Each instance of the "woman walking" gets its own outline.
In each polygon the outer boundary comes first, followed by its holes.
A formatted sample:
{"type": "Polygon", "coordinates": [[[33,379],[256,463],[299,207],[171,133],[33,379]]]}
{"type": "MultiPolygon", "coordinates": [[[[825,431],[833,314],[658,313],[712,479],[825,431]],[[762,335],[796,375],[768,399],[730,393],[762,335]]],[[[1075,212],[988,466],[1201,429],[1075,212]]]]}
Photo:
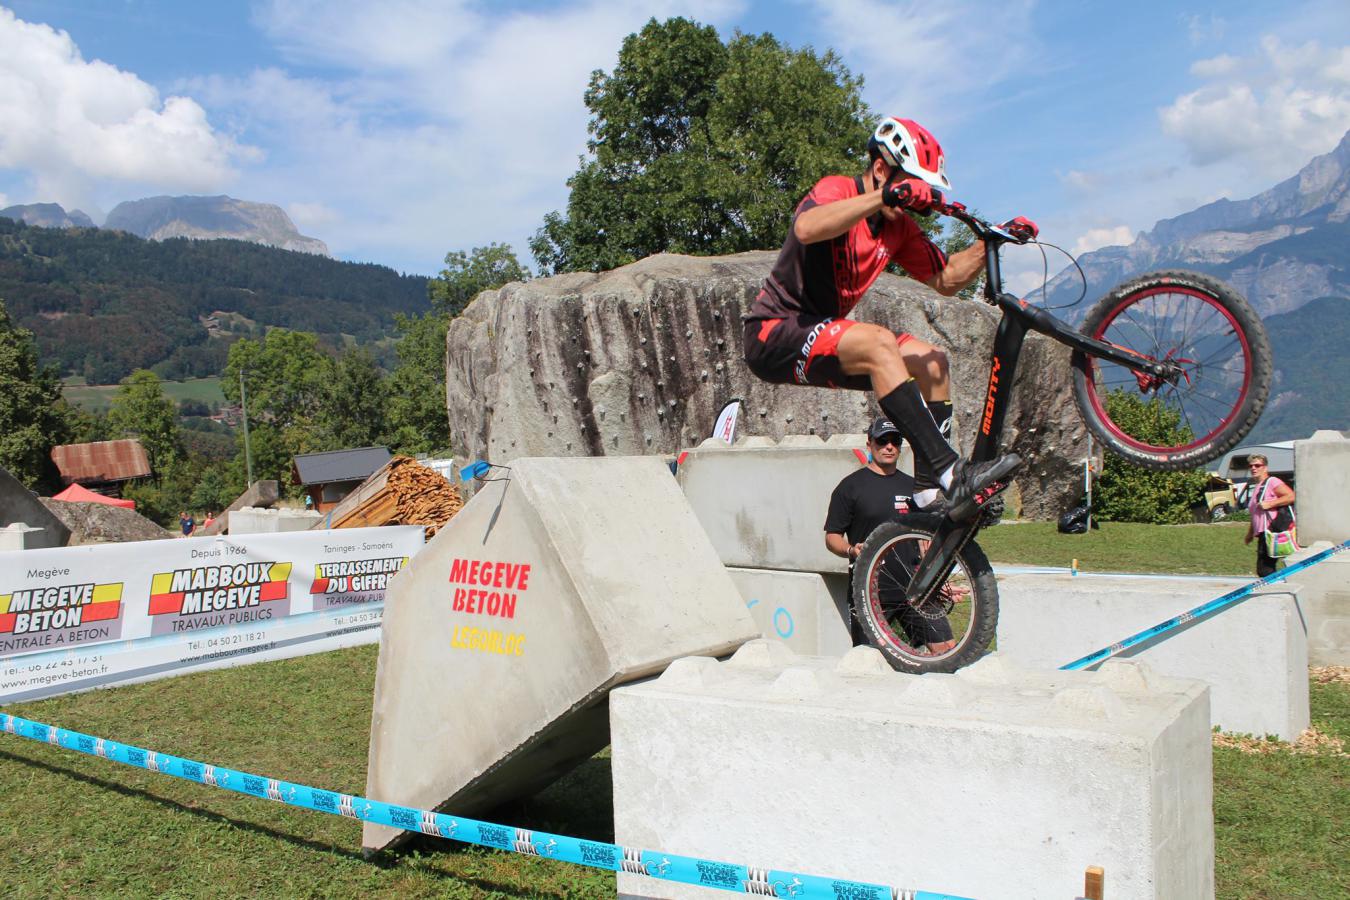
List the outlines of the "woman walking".
{"type": "Polygon", "coordinates": [[[1248,487],[1249,497],[1250,525],[1244,541],[1249,544],[1256,538],[1257,548],[1256,572],[1259,578],[1271,574],[1277,569],[1277,561],[1270,555],[1265,537],[1265,533],[1284,531],[1292,527],[1292,509],[1284,510],[1295,502],[1296,496],[1294,490],[1277,477],[1268,474],[1268,458],[1261,454],[1253,454],[1247,459],[1251,480],[1248,487]]]}

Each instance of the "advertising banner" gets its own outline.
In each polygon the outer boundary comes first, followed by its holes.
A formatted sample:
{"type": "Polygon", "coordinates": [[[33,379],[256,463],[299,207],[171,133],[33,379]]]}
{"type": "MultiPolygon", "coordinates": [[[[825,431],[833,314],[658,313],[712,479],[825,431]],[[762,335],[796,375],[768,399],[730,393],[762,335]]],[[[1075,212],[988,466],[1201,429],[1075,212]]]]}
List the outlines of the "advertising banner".
{"type": "Polygon", "coordinates": [[[425,544],[421,526],[385,527],[193,538],[0,553],[0,703],[42,698],[97,687],[310,653],[378,641],[387,584],[425,544]]]}

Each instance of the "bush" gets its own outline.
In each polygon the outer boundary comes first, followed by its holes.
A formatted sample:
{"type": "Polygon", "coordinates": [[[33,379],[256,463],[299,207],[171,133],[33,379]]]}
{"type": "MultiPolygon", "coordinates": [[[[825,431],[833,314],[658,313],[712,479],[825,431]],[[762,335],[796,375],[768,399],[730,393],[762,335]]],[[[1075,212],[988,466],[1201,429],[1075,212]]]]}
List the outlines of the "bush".
{"type": "MultiPolygon", "coordinates": [[[[1106,521],[1136,522],[1158,524],[1181,524],[1193,521],[1191,509],[1201,496],[1209,476],[1200,469],[1175,472],[1153,472],[1139,468],[1108,452],[1093,497],[1094,515],[1106,521]]],[[[1124,391],[1112,391],[1107,398],[1107,409],[1110,417],[1137,438],[1156,444],[1185,444],[1195,437],[1189,428],[1181,424],[1180,415],[1156,398],[1147,401],[1124,391]]]]}

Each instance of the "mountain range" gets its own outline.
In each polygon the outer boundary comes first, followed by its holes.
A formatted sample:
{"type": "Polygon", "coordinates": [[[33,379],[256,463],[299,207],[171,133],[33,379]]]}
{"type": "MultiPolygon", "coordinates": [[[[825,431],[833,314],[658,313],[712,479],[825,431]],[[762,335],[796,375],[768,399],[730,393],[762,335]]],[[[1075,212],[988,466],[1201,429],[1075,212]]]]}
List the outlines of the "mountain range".
{"type": "MultiPolygon", "coordinates": [[[[1140,233],[1129,246],[1110,246],[1084,254],[1077,260],[1088,278],[1087,300],[1078,307],[1080,317],[1095,299],[1126,278],[1155,269],[1173,267],[1193,269],[1215,275],[1239,288],[1261,317],[1290,312],[1315,299],[1329,296],[1350,298],[1350,136],[1349,131],[1333,151],[1313,159],[1293,177],[1258,195],[1239,201],[1221,199],[1174,218],[1158,221],[1151,231],[1140,233]]],[[[1048,283],[1045,299],[1050,307],[1071,303],[1083,288],[1077,271],[1070,265],[1048,283]]],[[[1040,290],[1029,296],[1040,301],[1040,290]]]]}
{"type": "MultiPolygon", "coordinates": [[[[177,238],[242,240],[286,250],[329,256],[328,248],[323,241],[302,235],[284,210],[273,204],[240,200],[222,196],[161,196],[119,203],[107,216],[102,228],[124,231],[151,240],[177,238]]],[[[0,208],[0,216],[37,226],[55,228],[97,228],[88,215],[78,210],[67,212],[57,203],[39,203],[0,208]]]]}
{"type": "MultiPolygon", "coordinates": [[[[1304,438],[1319,428],[1342,430],[1350,426],[1350,356],[1345,349],[1350,338],[1350,135],[1348,131],[1334,150],[1313,159],[1294,176],[1246,200],[1221,199],[1174,218],[1159,221],[1127,246],[1104,247],[1077,258],[1087,278],[1087,294],[1083,303],[1060,314],[1071,321],[1081,320],[1093,302],[1115,285],[1135,275],[1162,268],[1181,268],[1207,272],[1237,287],[1265,322],[1274,353],[1275,379],[1267,409],[1249,437],[1250,442],[1304,438]]],[[[1083,289],[1083,281],[1071,265],[1050,281],[1044,297],[1039,289],[1028,298],[1055,307],[1073,303],[1083,289]]]]}

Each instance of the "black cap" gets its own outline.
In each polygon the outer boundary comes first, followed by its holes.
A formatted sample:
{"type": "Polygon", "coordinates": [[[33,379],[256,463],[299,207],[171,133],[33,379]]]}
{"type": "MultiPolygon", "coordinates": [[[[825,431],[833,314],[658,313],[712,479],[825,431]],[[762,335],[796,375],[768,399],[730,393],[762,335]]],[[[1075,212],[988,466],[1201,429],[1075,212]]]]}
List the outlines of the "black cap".
{"type": "Polygon", "coordinates": [[[885,417],[880,417],[873,422],[868,432],[869,439],[876,440],[886,435],[891,434],[900,436],[901,432],[892,422],[891,420],[885,417]]]}

